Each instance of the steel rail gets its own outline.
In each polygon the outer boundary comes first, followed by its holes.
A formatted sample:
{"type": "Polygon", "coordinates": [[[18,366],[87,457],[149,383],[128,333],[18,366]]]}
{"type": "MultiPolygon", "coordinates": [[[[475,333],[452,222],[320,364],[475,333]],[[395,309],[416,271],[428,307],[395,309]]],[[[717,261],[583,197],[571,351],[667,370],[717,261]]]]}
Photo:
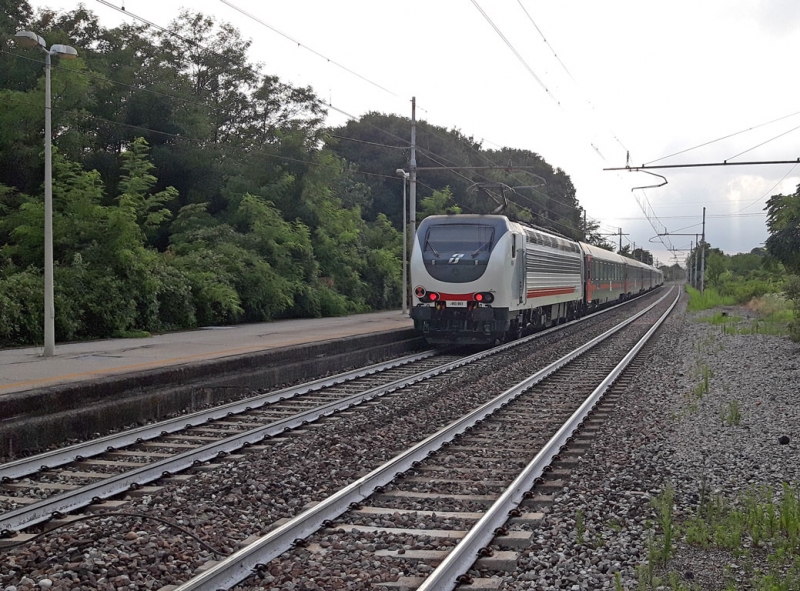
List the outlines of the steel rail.
{"type": "Polygon", "coordinates": [[[0,531],[13,531],[51,519],[55,514],[69,512],[88,505],[97,500],[108,498],[126,491],[133,487],[141,486],[167,475],[187,469],[197,464],[209,461],[290,430],[298,428],[331,414],[453,369],[475,360],[470,356],[354,394],[247,431],[235,434],[219,441],[211,442],[202,446],[90,484],[75,490],[56,495],[0,515],[0,531]]]}
{"type": "MultiPolygon", "coordinates": [[[[42,470],[54,468],[121,448],[203,424],[208,421],[221,419],[233,414],[239,414],[284,399],[288,399],[420,360],[434,356],[435,352],[428,351],[420,354],[415,354],[309,382],[226,404],[115,434],[109,435],[48,452],[0,464],[0,481],[24,477],[42,470]]],[[[601,314],[617,308],[613,306],[596,313],[501,346],[491,350],[498,353],[510,347],[519,345],[554,331],[601,314]]]]}
{"type": "Polygon", "coordinates": [[[396,475],[412,468],[414,464],[470,428],[562,367],[644,315],[666,298],[667,293],[657,301],[628,319],[601,334],[457,420],[392,459],[259,539],[179,586],[173,591],[217,591],[221,589],[229,589],[247,578],[260,566],[279,556],[290,548],[298,539],[302,539],[320,529],[324,522],[334,519],[346,511],[352,503],[356,503],[371,495],[377,487],[384,486],[395,479],[396,475]]]}
{"type": "Polygon", "coordinates": [[[468,571],[474,563],[480,550],[490,544],[495,535],[495,530],[503,526],[509,517],[509,512],[518,506],[523,499],[525,492],[530,490],[576,430],[613,383],[617,379],[674,309],[680,297],[680,290],[674,301],[666,311],[589,396],[556,433],[477,523],[473,526],[462,540],[447,556],[434,571],[429,574],[417,591],[441,591],[445,589],[453,589],[457,583],[457,578],[468,571]]]}
{"type": "Polygon", "coordinates": [[[116,434],[110,435],[56,450],[20,459],[0,465],[0,480],[19,478],[35,473],[43,469],[53,468],[73,462],[81,458],[92,457],[119,448],[135,444],[206,423],[207,421],[221,419],[233,414],[239,414],[271,403],[305,394],[430,357],[437,353],[428,351],[411,355],[309,382],[222,405],[116,434]]]}
{"type": "MultiPolygon", "coordinates": [[[[596,317],[600,314],[613,310],[616,306],[576,320],[485,351],[480,352],[428,370],[313,408],[301,413],[229,437],[134,469],[72,491],[68,491],[19,508],[0,515],[0,531],[14,531],[46,521],[61,513],[66,513],[89,505],[99,499],[105,499],[127,491],[131,488],[145,485],[166,475],[181,471],[199,463],[203,463],[282,433],[367,400],[387,394],[396,390],[528,342],[564,328],[596,317]]],[[[179,417],[184,424],[186,417],[179,417]]]]}
{"type": "MultiPolygon", "coordinates": [[[[13,510],[0,515],[0,531],[13,531],[49,520],[56,514],[65,513],[84,507],[99,499],[105,499],[157,480],[165,475],[185,470],[196,464],[208,461],[264,440],[362,402],[383,395],[498,353],[561,329],[568,325],[561,325],[513,342],[468,356],[416,374],[349,396],[261,426],[146,465],[108,478],[13,510]]],[[[572,324],[597,316],[593,315],[576,320],[572,324]]]]}

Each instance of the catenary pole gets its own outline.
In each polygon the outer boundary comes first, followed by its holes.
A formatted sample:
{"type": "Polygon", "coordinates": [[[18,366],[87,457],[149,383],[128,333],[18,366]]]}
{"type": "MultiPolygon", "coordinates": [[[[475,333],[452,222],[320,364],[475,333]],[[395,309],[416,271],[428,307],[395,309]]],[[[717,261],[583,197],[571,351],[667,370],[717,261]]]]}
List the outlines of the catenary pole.
{"type": "Polygon", "coordinates": [[[706,248],[705,233],[705,215],[706,209],[704,206],[703,211],[702,234],[701,243],[702,247],[701,252],[701,258],[700,281],[700,290],[701,294],[704,293],[705,273],[705,252],[706,248]]]}
{"type": "Polygon", "coordinates": [[[412,242],[411,255],[413,258],[413,246],[416,242],[416,183],[417,173],[416,150],[416,140],[415,97],[412,97],[411,135],[410,172],[409,209],[409,215],[411,227],[411,236],[412,242]]]}
{"type": "Polygon", "coordinates": [[[402,211],[403,219],[402,226],[403,248],[402,283],[403,287],[402,304],[402,314],[405,315],[408,313],[408,298],[409,290],[407,276],[407,263],[408,229],[407,198],[406,185],[410,174],[403,169],[397,169],[396,173],[402,177],[403,187],[403,202],[402,211]]]}

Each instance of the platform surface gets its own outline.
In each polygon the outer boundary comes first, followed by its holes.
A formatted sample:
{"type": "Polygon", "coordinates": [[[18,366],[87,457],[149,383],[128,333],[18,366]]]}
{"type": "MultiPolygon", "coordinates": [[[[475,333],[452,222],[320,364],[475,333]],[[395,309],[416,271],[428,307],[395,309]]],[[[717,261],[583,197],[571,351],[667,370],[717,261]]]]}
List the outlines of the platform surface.
{"type": "Polygon", "coordinates": [[[0,396],[32,389],[154,369],[161,367],[190,363],[313,342],[387,331],[413,328],[413,321],[398,310],[341,317],[285,320],[275,322],[219,327],[208,327],[190,331],[170,333],[143,338],[126,338],[64,344],[56,343],[55,356],[47,358],[42,357],[42,347],[0,349],[0,396]]]}

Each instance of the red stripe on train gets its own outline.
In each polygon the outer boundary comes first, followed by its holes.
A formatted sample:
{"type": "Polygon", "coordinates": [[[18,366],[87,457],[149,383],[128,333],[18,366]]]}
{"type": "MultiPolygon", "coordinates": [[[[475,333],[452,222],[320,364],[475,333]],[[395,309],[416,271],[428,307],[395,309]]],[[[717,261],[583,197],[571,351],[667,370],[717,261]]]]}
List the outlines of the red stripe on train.
{"type": "Polygon", "coordinates": [[[474,301],[474,291],[466,294],[451,294],[440,292],[438,292],[440,297],[439,300],[442,301],[474,301]]]}
{"type": "MultiPolygon", "coordinates": [[[[528,290],[528,298],[537,297],[542,297],[575,293],[575,287],[561,287],[557,288],[550,288],[535,290],[528,290]]],[[[454,294],[439,292],[439,301],[472,301],[474,298],[474,291],[466,294],[454,294]]]]}
{"type": "Polygon", "coordinates": [[[575,293],[575,287],[562,287],[558,288],[551,288],[535,290],[529,290],[527,296],[529,298],[538,297],[542,297],[575,293]]]}

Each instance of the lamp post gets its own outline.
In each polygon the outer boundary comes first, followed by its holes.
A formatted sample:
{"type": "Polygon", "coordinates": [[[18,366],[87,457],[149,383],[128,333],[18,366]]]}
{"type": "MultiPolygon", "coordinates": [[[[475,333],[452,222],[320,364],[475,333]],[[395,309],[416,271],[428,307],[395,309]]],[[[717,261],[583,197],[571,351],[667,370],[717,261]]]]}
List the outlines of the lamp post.
{"type": "Polygon", "coordinates": [[[406,198],[406,184],[411,174],[402,169],[397,169],[395,173],[403,177],[403,254],[402,277],[403,288],[402,307],[402,314],[406,315],[408,312],[408,291],[407,274],[407,244],[408,240],[407,231],[407,222],[408,218],[406,208],[407,199],[406,198]]]}
{"type": "Polygon", "coordinates": [[[34,47],[45,53],[45,141],[44,232],[45,236],[44,261],[44,344],[43,357],[53,356],[55,352],[53,268],[52,194],[51,95],[51,56],[56,55],[66,59],[71,59],[77,57],[77,52],[73,47],[55,43],[48,51],[43,37],[29,31],[18,31],[14,38],[17,46],[29,48],[34,47]]]}

